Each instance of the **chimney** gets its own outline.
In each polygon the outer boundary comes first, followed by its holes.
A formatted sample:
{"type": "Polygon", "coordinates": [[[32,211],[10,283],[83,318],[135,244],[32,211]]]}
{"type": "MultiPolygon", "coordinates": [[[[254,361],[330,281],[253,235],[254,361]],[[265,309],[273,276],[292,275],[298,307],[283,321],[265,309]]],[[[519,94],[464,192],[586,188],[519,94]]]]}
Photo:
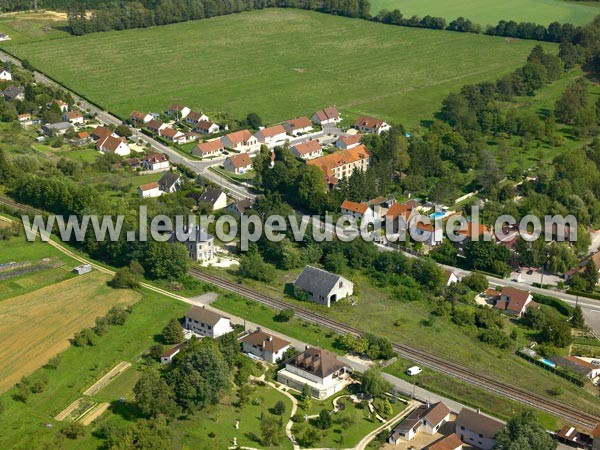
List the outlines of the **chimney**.
{"type": "Polygon", "coordinates": [[[480,408],[477,408],[477,414],[481,414],[481,412],[480,408]]]}
{"type": "Polygon", "coordinates": [[[273,342],[273,337],[270,335],[269,334],[267,341],[271,342],[272,340],[273,342]]]}

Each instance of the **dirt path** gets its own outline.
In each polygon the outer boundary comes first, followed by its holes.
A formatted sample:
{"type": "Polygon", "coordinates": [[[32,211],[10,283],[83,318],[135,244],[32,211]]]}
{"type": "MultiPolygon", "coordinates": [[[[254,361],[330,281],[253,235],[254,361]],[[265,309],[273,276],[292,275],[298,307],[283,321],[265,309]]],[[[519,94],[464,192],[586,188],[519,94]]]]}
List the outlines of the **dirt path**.
{"type": "Polygon", "coordinates": [[[94,395],[120,375],[131,366],[130,362],[123,361],[118,364],[106,374],[98,380],[91,386],[87,390],[82,393],[87,396],[92,396],[94,395]]]}

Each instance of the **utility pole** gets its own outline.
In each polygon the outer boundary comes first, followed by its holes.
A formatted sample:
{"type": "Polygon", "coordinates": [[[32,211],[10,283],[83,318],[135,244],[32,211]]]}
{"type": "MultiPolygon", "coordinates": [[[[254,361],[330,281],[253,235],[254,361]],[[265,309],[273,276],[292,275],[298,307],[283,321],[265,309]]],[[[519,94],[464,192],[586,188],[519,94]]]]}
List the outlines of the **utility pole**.
{"type": "Polygon", "coordinates": [[[34,11],[37,12],[38,10],[38,0],[34,0],[34,11]]]}

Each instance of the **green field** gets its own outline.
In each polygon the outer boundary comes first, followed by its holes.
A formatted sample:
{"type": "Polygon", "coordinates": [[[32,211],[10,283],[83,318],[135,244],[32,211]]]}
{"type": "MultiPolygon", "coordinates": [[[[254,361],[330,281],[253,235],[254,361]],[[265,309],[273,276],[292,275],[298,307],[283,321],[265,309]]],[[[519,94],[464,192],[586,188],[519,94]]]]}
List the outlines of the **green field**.
{"type": "Polygon", "coordinates": [[[462,16],[482,25],[495,24],[501,20],[509,20],[531,22],[547,25],[554,21],[579,25],[591,22],[592,18],[600,12],[596,7],[599,5],[581,2],[570,2],[562,0],[462,0],[449,1],[445,0],[371,0],[371,14],[375,15],[382,9],[399,9],[406,17],[431,15],[445,18],[449,21],[462,16]]]}
{"type": "MultiPolygon", "coordinates": [[[[171,102],[180,102],[211,113],[226,112],[239,119],[254,110],[268,123],[306,114],[333,103],[348,116],[370,114],[412,125],[429,118],[439,109],[442,98],[464,85],[484,80],[494,80],[524,64],[527,54],[536,43],[477,35],[389,26],[365,21],[291,9],[271,9],[159,27],[104,33],[35,42],[17,41],[2,44],[5,48],[104,107],[125,117],[134,109],[157,111],[165,110],[171,102]]],[[[547,49],[555,49],[553,44],[545,44],[547,49]]]]}

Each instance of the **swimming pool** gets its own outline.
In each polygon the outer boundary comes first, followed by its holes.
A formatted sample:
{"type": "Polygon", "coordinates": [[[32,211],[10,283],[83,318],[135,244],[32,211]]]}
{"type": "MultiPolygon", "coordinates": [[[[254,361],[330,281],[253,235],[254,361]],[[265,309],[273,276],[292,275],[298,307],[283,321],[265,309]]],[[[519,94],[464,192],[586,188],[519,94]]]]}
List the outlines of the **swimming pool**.
{"type": "Polygon", "coordinates": [[[555,363],[551,361],[546,359],[542,359],[541,362],[553,368],[557,367],[555,363]]]}
{"type": "Polygon", "coordinates": [[[441,219],[446,215],[446,213],[442,211],[438,211],[438,212],[431,213],[429,217],[434,220],[441,219]]]}

